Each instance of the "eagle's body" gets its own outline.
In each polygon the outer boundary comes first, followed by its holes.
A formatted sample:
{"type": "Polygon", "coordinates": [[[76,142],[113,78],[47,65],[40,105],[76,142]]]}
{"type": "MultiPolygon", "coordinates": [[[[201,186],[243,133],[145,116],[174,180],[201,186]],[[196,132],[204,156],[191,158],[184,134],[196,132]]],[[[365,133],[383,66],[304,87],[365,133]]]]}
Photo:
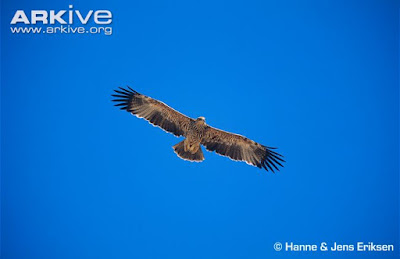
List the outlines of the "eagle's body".
{"type": "Polygon", "coordinates": [[[273,148],[262,145],[243,136],[227,132],[211,127],[205,123],[205,118],[201,117],[194,119],[188,117],[180,113],[163,103],[147,96],[140,94],[132,89],[128,90],[120,88],[122,90],[115,90],[116,94],[112,96],[119,98],[112,101],[120,102],[115,106],[123,106],[120,108],[126,110],[136,116],[147,120],[152,124],[161,128],[166,131],[178,136],[184,136],[184,140],[173,146],[175,153],[181,158],[185,160],[200,162],[204,160],[204,156],[201,147],[202,144],[208,151],[214,151],[220,155],[227,156],[234,160],[244,161],[248,164],[273,171],[278,169],[277,165],[282,166],[281,162],[284,162],[281,155],[272,150],[273,148]]]}
{"type": "Polygon", "coordinates": [[[200,161],[205,160],[200,146],[204,136],[205,131],[207,126],[204,119],[201,117],[195,121],[191,123],[188,131],[186,135],[186,139],[183,142],[183,152],[180,148],[179,143],[173,147],[178,156],[185,160],[194,161],[200,161]]]}

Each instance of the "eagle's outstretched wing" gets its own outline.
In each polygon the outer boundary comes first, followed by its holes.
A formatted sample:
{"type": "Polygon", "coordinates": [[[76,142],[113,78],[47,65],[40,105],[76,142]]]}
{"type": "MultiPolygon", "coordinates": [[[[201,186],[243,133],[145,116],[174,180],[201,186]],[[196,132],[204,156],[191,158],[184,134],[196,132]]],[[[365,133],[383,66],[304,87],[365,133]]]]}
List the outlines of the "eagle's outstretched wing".
{"type": "Polygon", "coordinates": [[[119,102],[114,106],[121,106],[121,110],[126,110],[140,118],[144,118],[152,124],[161,128],[166,131],[178,136],[185,136],[185,135],[191,124],[194,120],[182,114],[163,103],[147,96],[140,94],[132,89],[128,86],[129,90],[119,87],[121,90],[113,90],[117,93],[111,96],[117,97],[112,101],[119,102]]]}
{"type": "Polygon", "coordinates": [[[231,133],[208,126],[206,130],[201,144],[205,146],[207,150],[214,151],[220,155],[227,156],[234,160],[244,161],[248,164],[269,170],[274,172],[274,168],[279,171],[278,165],[283,166],[280,162],[284,162],[283,156],[272,150],[273,148],[262,145],[241,135],[231,133]]]}

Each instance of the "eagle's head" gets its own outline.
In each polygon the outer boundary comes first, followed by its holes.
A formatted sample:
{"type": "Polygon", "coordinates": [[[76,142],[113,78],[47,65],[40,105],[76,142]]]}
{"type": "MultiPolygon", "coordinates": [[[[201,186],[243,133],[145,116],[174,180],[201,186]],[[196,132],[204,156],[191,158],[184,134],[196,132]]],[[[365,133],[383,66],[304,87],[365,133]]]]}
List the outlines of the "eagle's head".
{"type": "Polygon", "coordinates": [[[199,121],[205,122],[205,117],[201,117],[203,116],[199,117],[198,116],[197,121],[199,121]]]}

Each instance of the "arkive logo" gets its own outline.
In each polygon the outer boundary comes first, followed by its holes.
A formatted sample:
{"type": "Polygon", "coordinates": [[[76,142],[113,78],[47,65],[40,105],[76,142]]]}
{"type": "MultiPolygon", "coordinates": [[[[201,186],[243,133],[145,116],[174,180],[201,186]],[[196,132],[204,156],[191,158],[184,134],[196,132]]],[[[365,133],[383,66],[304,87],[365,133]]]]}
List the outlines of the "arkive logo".
{"type": "Polygon", "coordinates": [[[10,24],[16,24],[20,23],[29,24],[36,24],[40,22],[44,24],[56,24],[56,20],[60,24],[73,24],[75,15],[82,24],[87,24],[89,20],[93,17],[95,23],[100,25],[101,24],[110,24],[112,21],[112,15],[111,11],[107,10],[99,10],[95,11],[91,10],[85,14],[83,14],[78,10],[71,10],[73,7],[73,5],[69,5],[70,10],[61,10],[57,12],[54,10],[46,11],[48,10],[31,10],[30,21],[24,10],[17,10],[14,15],[12,19],[10,24]],[[68,12],[68,17],[64,19],[64,15],[68,12]]]}
{"type": "Polygon", "coordinates": [[[73,5],[69,5],[69,10],[33,10],[26,12],[23,10],[16,10],[10,24],[14,26],[10,27],[12,33],[34,33],[32,34],[46,33],[50,34],[59,33],[70,34],[81,33],[98,34],[104,32],[105,35],[112,35],[112,27],[102,27],[102,25],[110,25],[112,22],[112,12],[108,10],[91,10],[84,12],[74,9],[73,5]],[[89,28],[84,25],[92,24],[93,26],[89,28]],[[32,25],[41,26],[46,26],[44,27],[32,27],[32,25]]]}

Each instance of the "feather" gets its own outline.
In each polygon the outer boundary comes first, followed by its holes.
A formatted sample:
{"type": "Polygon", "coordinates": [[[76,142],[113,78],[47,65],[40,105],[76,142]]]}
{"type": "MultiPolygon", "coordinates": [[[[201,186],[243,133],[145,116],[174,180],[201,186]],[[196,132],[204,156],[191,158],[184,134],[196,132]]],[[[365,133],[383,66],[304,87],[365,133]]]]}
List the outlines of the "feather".
{"type": "Polygon", "coordinates": [[[243,136],[224,131],[208,126],[205,133],[201,144],[205,146],[207,150],[212,152],[214,151],[218,154],[225,156],[237,161],[243,161],[250,165],[265,169],[265,170],[274,172],[274,169],[279,171],[278,165],[284,167],[279,161],[284,162],[281,154],[271,150],[271,148],[262,145],[243,136]]]}
{"type": "Polygon", "coordinates": [[[191,124],[194,120],[182,114],[163,103],[157,100],[141,94],[134,90],[128,86],[128,90],[119,86],[119,90],[113,90],[118,94],[113,94],[112,96],[117,98],[112,100],[113,101],[118,103],[114,106],[124,106],[120,109],[126,110],[139,118],[143,118],[153,125],[159,127],[164,130],[177,136],[185,136],[190,127],[191,124]]]}

